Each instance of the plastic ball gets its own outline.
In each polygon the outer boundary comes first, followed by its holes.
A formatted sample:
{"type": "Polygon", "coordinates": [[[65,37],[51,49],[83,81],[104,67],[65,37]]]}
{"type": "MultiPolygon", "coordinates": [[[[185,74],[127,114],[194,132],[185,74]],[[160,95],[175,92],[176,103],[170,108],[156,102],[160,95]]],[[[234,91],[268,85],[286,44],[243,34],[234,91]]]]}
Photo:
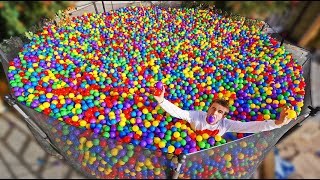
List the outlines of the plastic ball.
{"type": "Polygon", "coordinates": [[[295,111],[293,110],[287,110],[286,114],[287,112],[287,118],[291,119],[295,119],[297,115],[295,111]]]}

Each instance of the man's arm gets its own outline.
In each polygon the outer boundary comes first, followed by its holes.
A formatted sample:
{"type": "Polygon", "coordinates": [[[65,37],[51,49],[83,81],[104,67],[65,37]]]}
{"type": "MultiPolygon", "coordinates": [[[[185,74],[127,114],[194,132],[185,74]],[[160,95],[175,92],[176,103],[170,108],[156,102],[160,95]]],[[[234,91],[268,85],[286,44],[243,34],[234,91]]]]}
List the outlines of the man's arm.
{"type": "Polygon", "coordinates": [[[271,130],[277,128],[279,128],[283,125],[277,125],[275,122],[275,120],[259,121],[246,122],[236,121],[225,119],[224,118],[225,124],[226,132],[248,133],[256,133],[258,132],[271,130]]]}
{"type": "Polygon", "coordinates": [[[288,107],[284,107],[281,111],[280,116],[278,120],[274,120],[258,121],[247,122],[235,121],[226,119],[224,120],[225,124],[226,131],[229,132],[248,133],[255,133],[263,131],[268,131],[273,129],[282,127],[284,125],[288,124],[290,121],[290,119],[286,118],[287,113],[286,113],[289,108],[288,107]]]}
{"type": "Polygon", "coordinates": [[[168,113],[172,116],[177,118],[185,120],[190,123],[192,122],[190,121],[197,119],[199,115],[199,112],[197,111],[191,111],[183,110],[164,98],[165,87],[164,89],[164,86],[161,95],[153,97],[157,100],[159,105],[168,113]]]}
{"type": "Polygon", "coordinates": [[[197,118],[198,115],[199,117],[199,112],[195,111],[191,111],[183,110],[175,105],[171,103],[171,102],[165,99],[164,98],[163,102],[159,103],[160,106],[168,113],[172,116],[177,118],[185,120],[190,123],[191,123],[192,120],[197,118]]]}

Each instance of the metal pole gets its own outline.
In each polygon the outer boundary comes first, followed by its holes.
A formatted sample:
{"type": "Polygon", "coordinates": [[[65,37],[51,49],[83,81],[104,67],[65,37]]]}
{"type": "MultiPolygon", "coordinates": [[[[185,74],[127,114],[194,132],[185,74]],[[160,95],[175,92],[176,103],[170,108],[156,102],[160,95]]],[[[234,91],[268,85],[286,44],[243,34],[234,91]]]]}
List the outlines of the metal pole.
{"type": "Polygon", "coordinates": [[[94,7],[97,14],[98,14],[97,5],[96,7],[96,2],[93,2],[94,7]]]}
{"type": "Polygon", "coordinates": [[[185,163],[186,155],[184,154],[182,154],[178,156],[178,163],[177,168],[173,170],[174,173],[172,179],[178,179],[178,177],[180,173],[180,169],[183,163],[185,163]]]}
{"type": "Polygon", "coordinates": [[[114,10],[112,0],[111,2],[112,10],[114,10]]]}
{"type": "Polygon", "coordinates": [[[105,6],[104,7],[104,2],[102,1],[101,0],[104,12],[105,13],[106,13],[105,6]]]}

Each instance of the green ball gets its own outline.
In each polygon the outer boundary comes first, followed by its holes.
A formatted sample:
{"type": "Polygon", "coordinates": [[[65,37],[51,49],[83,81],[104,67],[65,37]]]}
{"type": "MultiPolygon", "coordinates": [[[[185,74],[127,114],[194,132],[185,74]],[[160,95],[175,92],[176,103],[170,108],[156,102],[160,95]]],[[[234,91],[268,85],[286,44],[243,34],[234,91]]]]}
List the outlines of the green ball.
{"type": "Polygon", "coordinates": [[[134,149],[134,145],[130,144],[128,144],[127,147],[128,150],[133,150],[134,149]]]}
{"type": "Polygon", "coordinates": [[[94,139],[93,141],[93,145],[96,146],[98,146],[100,142],[100,140],[98,139],[94,139]]]}
{"type": "Polygon", "coordinates": [[[166,135],[165,138],[165,140],[169,141],[170,139],[171,141],[171,135],[166,135]]]}
{"type": "Polygon", "coordinates": [[[128,157],[132,157],[134,155],[134,151],[133,150],[129,150],[127,153],[127,154],[128,157]]]}
{"type": "Polygon", "coordinates": [[[108,132],[109,130],[110,132],[110,126],[106,125],[103,127],[104,131],[108,132]]]}
{"type": "Polygon", "coordinates": [[[198,141],[198,146],[201,148],[205,148],[206,143],[202,141],[200,141],[199,143],[198,141]]]}
{"type": "Polygon", "coordinates": [[[24,101],[24,97],[22,96],[20,96],[16,99],[20,102],[24,101]]]}
{"type": "Polygon", "coordinates": [[[109,132],[104,132],[103,135],[105,138],[109,138],[110,136],[109,132]]]}
{"type": "Polygon", "coordinates": [[[67,129],[66,129],[62,131],[63,135],[68,135],[69,134],[69,130],[67,129]]]}
{"type": "Polygon", "coordinates": [[[183,139],[184,138],[187,136],[187,133],[183,131],[183,132],[180,133],[180,135],[183,139]]]}
{"type": "Polygon", "coordinates": [[[184,146],[185,146],[187,142],[186,141],[185,139],[182,139],[180,142],[181,145],[184,146]]]}
{"type": "Polygon", "coordinates": [[[122,161],[126,163],[127,161],[128,163],[129,157],[128,156],[124,156],[122,159],[122,161]]]}

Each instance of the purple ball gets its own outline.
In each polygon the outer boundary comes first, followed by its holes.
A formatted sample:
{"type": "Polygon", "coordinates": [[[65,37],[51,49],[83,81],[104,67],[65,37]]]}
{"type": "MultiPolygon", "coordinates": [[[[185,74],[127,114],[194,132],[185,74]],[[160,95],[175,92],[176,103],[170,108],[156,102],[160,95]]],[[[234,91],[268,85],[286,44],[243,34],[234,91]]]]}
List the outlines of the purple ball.
{"type": "Polygon", "coordinates": [[[215,117],[213,116],[209,116],[208,119],[209,124],[213,123],[215,121],[215,117]]]}
{"type": "Polygon", "coordinates": [[[160,81],[158,81],[155,85],[157,89],[161,89],[162,91],[163,87],[163,83],[160,81]]]}
{"type": "Polygon", "coordinates": [[[139,117],[136,118],[136,123],[139,124],[142,122],[142,119],[139,117]]]}
{"type": "Polygon", "coordinates": [[[189,151],[189,153],[192,153],[197,151],[197,149],[195,148],[191,148],[189,151]]]}
{"type": "Polygon", "coordinates": [[[215,143],[215,139],[212,137],[211,137],[208,139],[208,143],[213,146],[215,143]]]}
{"type": "Polygon", "coordinates": [[[147,144],[151,144],[150,145],[153,143],[153,139],[149,138],[146,139],[147,144]]]}
{"type": "Polygon", "coordinates": [[[94,133],[97,134],[101,131],[100,130],[99,128],[94,128],[94,133]]]}
{"type": "Polygon", "coordinates": [[[112,138],[116,137],[116,136],[115,132],[110,132],[110,138],[112,138]]]}
{"type": "Polygon", "coordinates": [[[147,144],[148,143],[144,140],[143,139],[140,143],[140,146],[145,147],[147,144]]]}

